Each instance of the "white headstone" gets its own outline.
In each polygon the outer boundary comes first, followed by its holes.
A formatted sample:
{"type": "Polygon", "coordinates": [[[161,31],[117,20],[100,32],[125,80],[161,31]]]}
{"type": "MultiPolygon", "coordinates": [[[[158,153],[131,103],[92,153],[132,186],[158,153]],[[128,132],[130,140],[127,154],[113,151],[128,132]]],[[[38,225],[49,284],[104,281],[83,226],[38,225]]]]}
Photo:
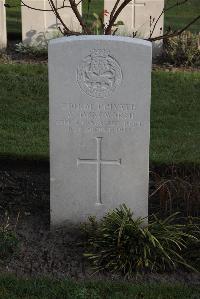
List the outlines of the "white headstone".
{"type": "Polygon", "coordinates": [[[49,45],[49,77],[50,99],[50,151],[51,185],[51,221],[53,225],[68,222],[76,223],[86,220],[89,215],[95,215],[100,218],[109,210],[115,208],[124,203],[133,210],[136,216],[148,216],[148,186],[150,111],[151,67],[151,43],[142,40],[125,37],[99,36],[82,36],[80,37],[65,37],[51,41],[49,45]]]}
{"type": "Polygon", "coordinates": [[[3,0],[1,1],[0,2],[0,49],[3,49],[7,47],[7,38],[6,21],[6,14],[5,5],[4,7],[5,1],[3,0]]]}
{"type": "MultiPolygon", "coordinates": [[[[163,10],[164,6],[164,0],[132,0],[122,11],[119,15],[117,21],[123,21],[124,25],[123,26],[119,26],[118,30],[115,34],[124,35],[132,35],[137,32],[136,37],[140,37],[149,38],[152,31],[153,31],[152,37],[156,37],[163,34],[164,20],[164,14],[159,18],[163,10]],[[154,27],[155,24],[155,29],[154,27]]],[[[108,23],[110,16],[112,10],[116,1],[117,0],[104,0],[104,9],[110,13],[105,15],[105,23],[108,23]]],[[[157,47],[161,46],[162,41],[157,42],[157,47]]],[[[124,1],[120,0],[119,5],[124,1]]]]}
{"type": "MultiPolygon", "coordinates": [[[[58,26],[62,29],[64,28],[53,12],[47,10],[51,10],[50,4],[49,4],[48,0],[24,0],[24,3],[30,7],[35,8],[41,10],[36,10],[29,8],[25,6],[22,6],[22,39],[25,44],[31,44],[43,42],[46,38],[50,38],[55,36],[59,33],[58,26]]],[[[61,17],[66,25],[72,30],[78,31],[82,30],[75,15],[70,7],[65,7],[66,8],[58,9],[58,12],[61,17]]],[[[57,8],[61,8],[63,4],[63,0],[54,0],[54,3],[57,8]]],[[[69,1],[64,1],[65,5],[69,6],[69,1]]],[[[78,7],[81,14],[81,2],[78,7]]]]}

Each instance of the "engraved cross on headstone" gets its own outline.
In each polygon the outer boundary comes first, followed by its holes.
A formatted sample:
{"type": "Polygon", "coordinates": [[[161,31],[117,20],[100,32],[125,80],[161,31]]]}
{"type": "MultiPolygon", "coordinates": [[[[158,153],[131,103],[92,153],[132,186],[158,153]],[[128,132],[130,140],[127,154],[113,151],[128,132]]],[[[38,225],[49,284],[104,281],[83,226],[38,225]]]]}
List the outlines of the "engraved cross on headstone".
{"type": "Polygon", "coordinates": [[[121,159],[115,160],[102,160],[101,153],[101,142],[103,138],[101,137],[96,137],[97,147],[97,158],[95,159],[82,159],[78,158],[77,161],[77,166],[81,165],[79,164],[92,165],[96,165],[97,167],[97,204],[102,204],[101,191],[101,165],[121,165],[121,159]]]}
{"type": "Polygon", "coordinates": [[[136,28],[136,7],[144,7],[146,4],[146,2],[139,2],[135,0],[133,0],[128,4],[132,6],[132,28],[136,28]]]}

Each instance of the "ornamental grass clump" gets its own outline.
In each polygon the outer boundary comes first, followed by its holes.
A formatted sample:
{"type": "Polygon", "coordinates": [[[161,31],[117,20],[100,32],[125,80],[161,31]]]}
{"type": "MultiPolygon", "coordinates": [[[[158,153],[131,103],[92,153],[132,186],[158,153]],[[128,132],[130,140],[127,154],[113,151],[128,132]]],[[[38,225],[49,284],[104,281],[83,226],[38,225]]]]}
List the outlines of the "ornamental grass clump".
{"type": "Polygon", "coordinates": [[[196,68],[200,67],[200,35],[198,34],[194,34],[188,31],[185,31],[184,33],[179,36],[176,36],[164,42],[163,54],[162,55],[163,62],[169,63],[175,66],[198,67],[196,68]]]}
{"type": "Polygon", "coordinates": [[[194,236],[195,236],[195,239],[187,240],[189,241],[185,250],[184,251],[183,255],[184,257],[188,262],[189,263],[199,271],[200,271],[200,217],[189,217],[188,216],[187,221],[185,228],[185,232],[194,236]]]}
{"type": "Polygon", "coordinates": [[[137,218],[134,219],[133,214],[124,204],[118,208],[108,213],[100,222],[96,222],[95,218],[90,218],[89,223],[85,225],[85,229],[88,239],[86,256],[88,257],[97,271],[105,270],[114,273],[120,273],[126,276],[130,276],[135,273],[152,271],[157,272],[173,270],[181,266],[189,269],[196,270],[190,266],[184,258],[183,253],[191,239],[194,243],[198,239],[191,234],[184,231],[184,225],[174,223],[178,213],[172,215],[164,220],[160,220],[156,216],[152,216],[149,220],[149,224],[147,224],[147,219],[137,218]]]}

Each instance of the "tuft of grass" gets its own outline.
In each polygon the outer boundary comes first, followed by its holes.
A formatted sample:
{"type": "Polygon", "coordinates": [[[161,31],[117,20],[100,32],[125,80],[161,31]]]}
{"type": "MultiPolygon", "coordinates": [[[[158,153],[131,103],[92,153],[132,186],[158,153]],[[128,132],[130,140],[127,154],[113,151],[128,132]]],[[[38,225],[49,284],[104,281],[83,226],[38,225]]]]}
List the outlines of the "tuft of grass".
{"type": "Polygon", "coordinates": [[[86,254],[96,271],[108,271],[112,273],[120,273],[126,277],[131,277],[136,273],[149,272],[161,272],[174,270],[180,268],[184,268],[196,271],[188,262],[184,257],[184,251],[187,251],[188,244],[192,242],[196,245],[199,241],[199,234],[194,235],[193,225],[190,223],[190,230],[187,234],[185,224],[175,224],[178,222],[177,213],[171,215],[163,220],[158,218],[154,215],[150,217],[148,225],[146,219],[138,218],[134,218],[133,212],[123,204],[120,207],[110,211],[98,222],[92,217],[89,218],[89,222],[82,227],[85,230],[88,241],[86,244],[86,254]]]}
{"type": "Polygon", "coordinates": [[[199,49],[200,38],[199,34],[193,34],[190,32],[185,31],[182,35],[172,38],[164,42],[163,52],[161,56],[161,61],[176,66],[185,66],[200,67],[200,47],[199,49]]]}
{"type": "Polygon", "coordinates": [[[181,165],[177,166],[172,164],[167,166],[161,165],[153,167],[151,164],[150,179],[149,202],[149,214],[159,211],[159,214],[161,218],[165,217],[172,214],[174,212],[180,212],[182,217],[188,217],[192,216],[199,217],[200,215],[200,169],[199,165],[186,165],[188,166],[181,165]]]}
{"type": "Polygon", "coordinates": [[[186,225],[185,230],[187,233],[191,234],[196,237],[196,241],[195,239],[190,240],[187,245],[187,250],[185,250],[183,254],[184,258],[185,259],[194,267],[200,272],[200,229],[200,217],[189,217],[188,216],[186,225]]]}

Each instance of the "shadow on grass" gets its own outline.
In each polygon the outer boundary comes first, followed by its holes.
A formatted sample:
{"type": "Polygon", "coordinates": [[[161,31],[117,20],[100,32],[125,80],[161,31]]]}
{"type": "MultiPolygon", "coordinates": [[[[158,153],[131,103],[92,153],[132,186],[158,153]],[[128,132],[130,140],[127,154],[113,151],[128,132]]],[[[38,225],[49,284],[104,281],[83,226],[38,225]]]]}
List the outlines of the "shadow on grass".
{"type": "MultiPolygon", "coordinates": [[[[150,163],[149,178],[149,215],[155,213],[161,217],[165,217],[173,213],[178,212],[180,213],[180,217],[200,217],[200,165],[192,163],[184,164],[170,164],[172,165],[150,163]]],[[[50,178],[50,164],[49,159],[45,159],[41,157],[27,158],[23,158],[19,159],[16,157],[3,156],[5,157],[0,157],[0,163],[1,181],[5,182],[5,190],[14,188],[15,190],[18,184],[23,181],[25,186],[29,185],[30,186],[34,185],[35,190],[39,189],[39,196],[44,191],[49,194],[50,178]],[[8,178],[8,174],[11,179],[12,177],[11,184],[8,178]]],[[[21,193],[27,193],[21,185],[21,193]]],[[[30,195],[26,195],[28,201],[30,195]]],[[[48,196],[48,202],[49,200],[49,195],[48,196]]]]}
{"type": "Polygon", "coordinates": [[[15,171],[31,171],[36,172],[40,171],[45,172],[49,172],[50,168],[49,170],[50,164],[49,159],[40,157],[36,157],[32,158],[33,157],[27,158],[20,157],[14,156],[6,156],[6,155],[0,157],[0,171],[14,170],[15,171]]]}

